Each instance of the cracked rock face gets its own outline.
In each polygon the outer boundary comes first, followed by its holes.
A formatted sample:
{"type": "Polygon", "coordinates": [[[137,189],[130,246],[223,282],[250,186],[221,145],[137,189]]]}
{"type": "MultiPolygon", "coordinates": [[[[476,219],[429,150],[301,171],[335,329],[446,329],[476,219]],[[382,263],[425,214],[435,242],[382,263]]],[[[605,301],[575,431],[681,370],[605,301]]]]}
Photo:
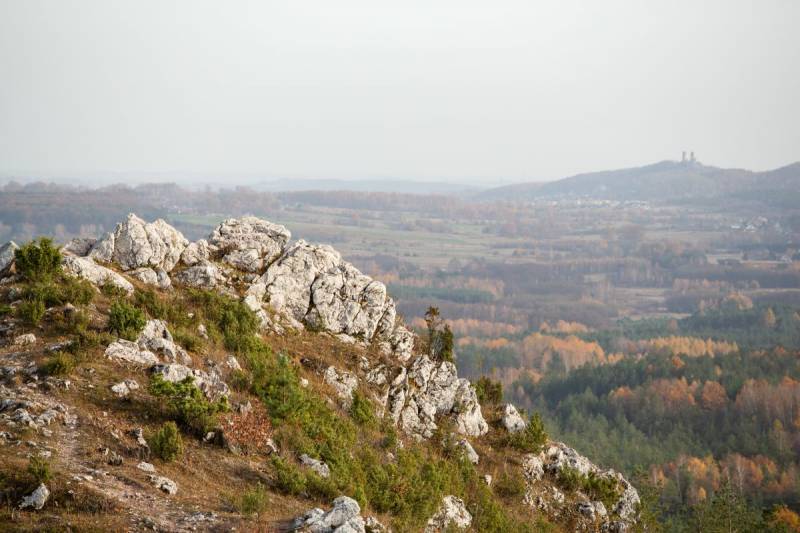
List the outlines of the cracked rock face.
{"type": "Polygon", "coordinates": [[[444,496],[442,503],[437,511],[428,521],[425,529],[425,533],[437,533],[454,529],[466,529],[472,524],[472,516],[467,510],[462,499],[452,496],[444,496]]]}
{"type": "Polygon", "coordinates": [[[425,355],[417,358],[411,366],[405,385],[394,386],[389,392],[388,407],[390,413],[399,412],[399,426],[408,433],[424,438],[430,438],[437,427],[435,420],[437,416],[453,415],[458,433],[470,436],[479,436],[488,432],[488,425],[483,417],[474,387],[466,379],[458,378],[454,363],[443,361],[437,364],[425,355]]]}
{"type": "Polygon", "coordinates": [[[118,224],[114,231],[107,234],[94,244],[89,254],[92,258],[109,263],[115,262],[124,270],[131,270],[143,267],[159,268],[167,272],[171,271],[179,261],[182,253],[188,244],[187,239],[177,230],[161,219],[148,223],[133,214],[129,214],[126,220],[118,224]]]}
{"type": "Polygon", "coordinates": [[[131,294],[134,289],[133,285],[125,278],[112,270],[97,264],[90,257],[82,257],[65,255],[62,260],[62,264],[66,273],[85,279],[97,287],[109,283],[131,294]]]}
{"type": "Polygon", "coordinates": [[[247,217],[227,219],[217,226],[208,239],[208,247],[212,255],[220,257],[225,262],[237,269],[247,272],[262,273],[266,267],[280,255],[291,237],[289,230],[284,227],[256,217],[247,217]]]}

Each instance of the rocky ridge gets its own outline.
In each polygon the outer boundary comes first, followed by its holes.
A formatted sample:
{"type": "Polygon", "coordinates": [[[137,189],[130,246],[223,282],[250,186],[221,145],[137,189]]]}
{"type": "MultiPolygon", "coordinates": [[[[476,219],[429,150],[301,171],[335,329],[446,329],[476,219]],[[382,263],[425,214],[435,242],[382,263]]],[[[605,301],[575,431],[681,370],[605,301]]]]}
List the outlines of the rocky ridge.
{"type": "MultiPolygon", "coordinates": [[[[356,368],[335,364],[318,370],[321,378],[335,393],[335,399],[347,408],[360,384],[367,388],[382,413],[386,413],[404,433],[418,440],[433,438],[443,418],[451,420],[453,431],[461,435],[457,443],[471,463],[479,464],[480,456],[468,439],[478,439],[490,430],[471,382],[458,376],[455,364],[414,352],[414,335],[398,320],[395,305],[383,284],[361,273],[330,246],[310,244],[302,240],[291,243],[288,229],[254,217],[224,220],[207,238],[192,243],[161,219],[150,224],[131,214],[100,240],[78,239],[63,247],[65,271],[99,286],[109,283],[128,293],[134,292],[134,282],[152,285],[164,290],[184,286],[215,290],[240,298],[259,316],[264,331],[273,334],[306,329],[333,336],[339,341],[377,351],[379,358],[363,356],[356,368]]],[[[636,520],[638,497],[635,489],[617,472],[601,469],[563,443],[552,443],[540,453],[526,455],[522,465],[526,486],[525,503],[535,510],[551,513],[566,505],[564,495],[541,480],[569,469],[616,480],[621,490],[618,500],[608,510],[602,502],[580,497],[574,509],[591,524],[598,524],[606,531],[623,531],[636,520]]],[[[231,394],[224,377],[240,365],[228,363],[228,367],[198,368],[189,353],[176,343],[165,322],[150,319],[134,342],[119,338],[104,349],[107,358],[127,367],[144,367],[168,381],[177,382],[189,377],[211,401],[231,394]]],[[[346,497],[336,499],[331,512],[314,509],[296,521],[296,528],[307,531],[365,531],[358,504],[346,497]]],[[[469,527],[472,517],[458,498],[449,495],[429,522],[426,531],[469,527]]],[[[47,410],[36,416],[18,405],[0,406],[12,422],[40,427],[49,424],[47,410]]],[[[525,430],[526,422],[510,404],[503,409],[499,424],[508,433],[525,430]]],[[[178,486],[166,477],[150,475],[152,484],[168,494],[174,494],[178,486]]],[[[124,380],[110,389],[122,398],[139,387],[134,380],[124,380]]],[[[323,463],[307,456],[302,460],[321,475],[329,468],[323,463]]],[[[13,258],[2,269],[0,276],[13,276],[13,258]]],[[[13,250],[12,242],[0,250],[13,250]]]]}

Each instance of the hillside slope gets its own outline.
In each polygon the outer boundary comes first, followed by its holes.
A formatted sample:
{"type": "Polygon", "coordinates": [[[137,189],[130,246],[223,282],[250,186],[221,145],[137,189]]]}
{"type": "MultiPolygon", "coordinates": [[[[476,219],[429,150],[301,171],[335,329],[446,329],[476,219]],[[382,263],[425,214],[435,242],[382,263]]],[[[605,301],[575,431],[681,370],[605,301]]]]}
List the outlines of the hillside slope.
{"type": "Polygon", "coordinates": [[[635,489],[617,472],[600,468],[564,444],[547,440],[537,416],[526,420],[483,385],[479,390],[459,376],[442,345],[442,331],[434,324],[428,339],[417,339],[400,321],[383,284],[360,273],[329,247],[291,241],[287,228],[251,217],[223,221],[207,239],[191,243],[163,221],[147,223],[132,214],[107,236],[70,242],[58,252],[46,240],[0,249],[0,292],[3,345],[0,349],[0,445],[3,455],[0,474],[5,505],[0,515],[4,530],[32,531],[62,526],[75,530],[244,531],[451,531],[625,531],[637,526],[639,498],[635,489]]]}

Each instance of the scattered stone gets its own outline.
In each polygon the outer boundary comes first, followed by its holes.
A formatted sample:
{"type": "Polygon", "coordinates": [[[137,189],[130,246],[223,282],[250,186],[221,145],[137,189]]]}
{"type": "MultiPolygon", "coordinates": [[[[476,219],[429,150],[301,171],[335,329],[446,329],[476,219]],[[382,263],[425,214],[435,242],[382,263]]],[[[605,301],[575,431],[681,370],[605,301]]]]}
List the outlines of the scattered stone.
{"type": "Polygon", "coordinates": [[[485,474],[483,477],[483,479],[484,483],[488,486],[491,486],[493,481],[493,477],[489,474],[485,474]]]}
{"type": "Polygon", "coordinates": [[[206,326],[203,324],[199,324],[197,327],[197,332],[200,337],[206,340],[208,340],[208,334],[206,326]]]}
{"type": "Polygon", "coordinates": [[[462,449],[465,457],[473,464],[477,465],[479,462],[479,456],[467,439],[463,439],[458,442],[458,446],[462,449]]]}
{"type": "Polygon", "coordinates": [[[137,464],[137,468],[145,472],[151,473],[155,473],[155,467],[151,463],[145,462],[141,462],[137,464]]]}
{"type": "Polygon", "coordinates": [[[230,369],[236,371],[241,371],[242,369],[236,357],[232,355],[230,355],[226,360],[226,366],[230,369]]]}
{"type": "Polygon", "coordinates": [[[425,533],[436,533],[446,531],[453,528],[462,529],[468,528],[472,522],[472,517],[465,507],[463,500],[451,495],[444,497],[441,505],[437,511],[428,521],[425,529],[425,533]]]}
{"type": "Polygon", "coordinates": [[[312,458],[306,454],[302,454],[300,458],[300,462],[304,465],[308,467],[319,475],[324,478],[330,477],[330,470],[327,464],[319,460],[312,458]]]}
{"type": "Polygon", "coordinates": [[[45,484],[41,483],[30,495],[24,497],[19,506],[20,509],[31,508],[35,510],[41,510],[44,506],[50,496],[50,492],[45,484]]]}
{"type": "Polygon", "coordinates": [[[115,452],[111,452],[110,456],[108,458],[107,463],[112,466],[121,466],[123,463],[123,457],[117,453],[115,452]]]}
{"type": "Polygon", "coordinates": [[[276,454],[279,453],[279,449],[277,445],[272,438],[268,438],[266,442],[265,450],[268,455],[276,454]]]}
{"type": "Polygon", "coordinates": [[[128,396],[131,391],[139,389],[139,385],[135,380],[131,379],[127,379],[110,387],[111,389],[118,397],[123,398],[128,396]]]}
{"type": "Polygon", "coordinates": [[[172,480],[168,478],[161,476],[154,475],[150,475],[149,478],[150,482],[157,488],[162,491],[170,495],[176,494],[178,490],[177,484],[172,480]]]}
{"type": "Polygon", "coordinates": [[[37,339],[35,335],[31,333],[26,333],[15,337],[13,341],[13,345],[18,346],[26,346],[30,345],[35,344],[37,339]]]}
{"type": "Polygon", "coordinates": [[[366,533],[389,533],[389,529],[380,522],[376,517],[370,516],[365,521],[365,529],[366,533]]]}

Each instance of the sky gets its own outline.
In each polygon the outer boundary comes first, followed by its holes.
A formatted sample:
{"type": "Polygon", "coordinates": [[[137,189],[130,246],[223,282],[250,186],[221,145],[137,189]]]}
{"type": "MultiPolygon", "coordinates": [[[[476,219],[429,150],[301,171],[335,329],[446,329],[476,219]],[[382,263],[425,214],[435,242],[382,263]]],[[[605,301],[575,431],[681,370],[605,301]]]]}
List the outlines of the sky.
{"type": "Polygon", "coordinates": [[[704,164],[765,170],[800,160],[800,2],[795,0],[537,1],[405,0],[401,2],[337,0],[238,1],[0,0],[0,176],[107,181],[138,180],[189,181],[211,176],[232,182],[260,178],[400,179],[492,184],[551,180],[581,172],[625,167],[679,158],[682,150],[693,150],[704,164]]]}

